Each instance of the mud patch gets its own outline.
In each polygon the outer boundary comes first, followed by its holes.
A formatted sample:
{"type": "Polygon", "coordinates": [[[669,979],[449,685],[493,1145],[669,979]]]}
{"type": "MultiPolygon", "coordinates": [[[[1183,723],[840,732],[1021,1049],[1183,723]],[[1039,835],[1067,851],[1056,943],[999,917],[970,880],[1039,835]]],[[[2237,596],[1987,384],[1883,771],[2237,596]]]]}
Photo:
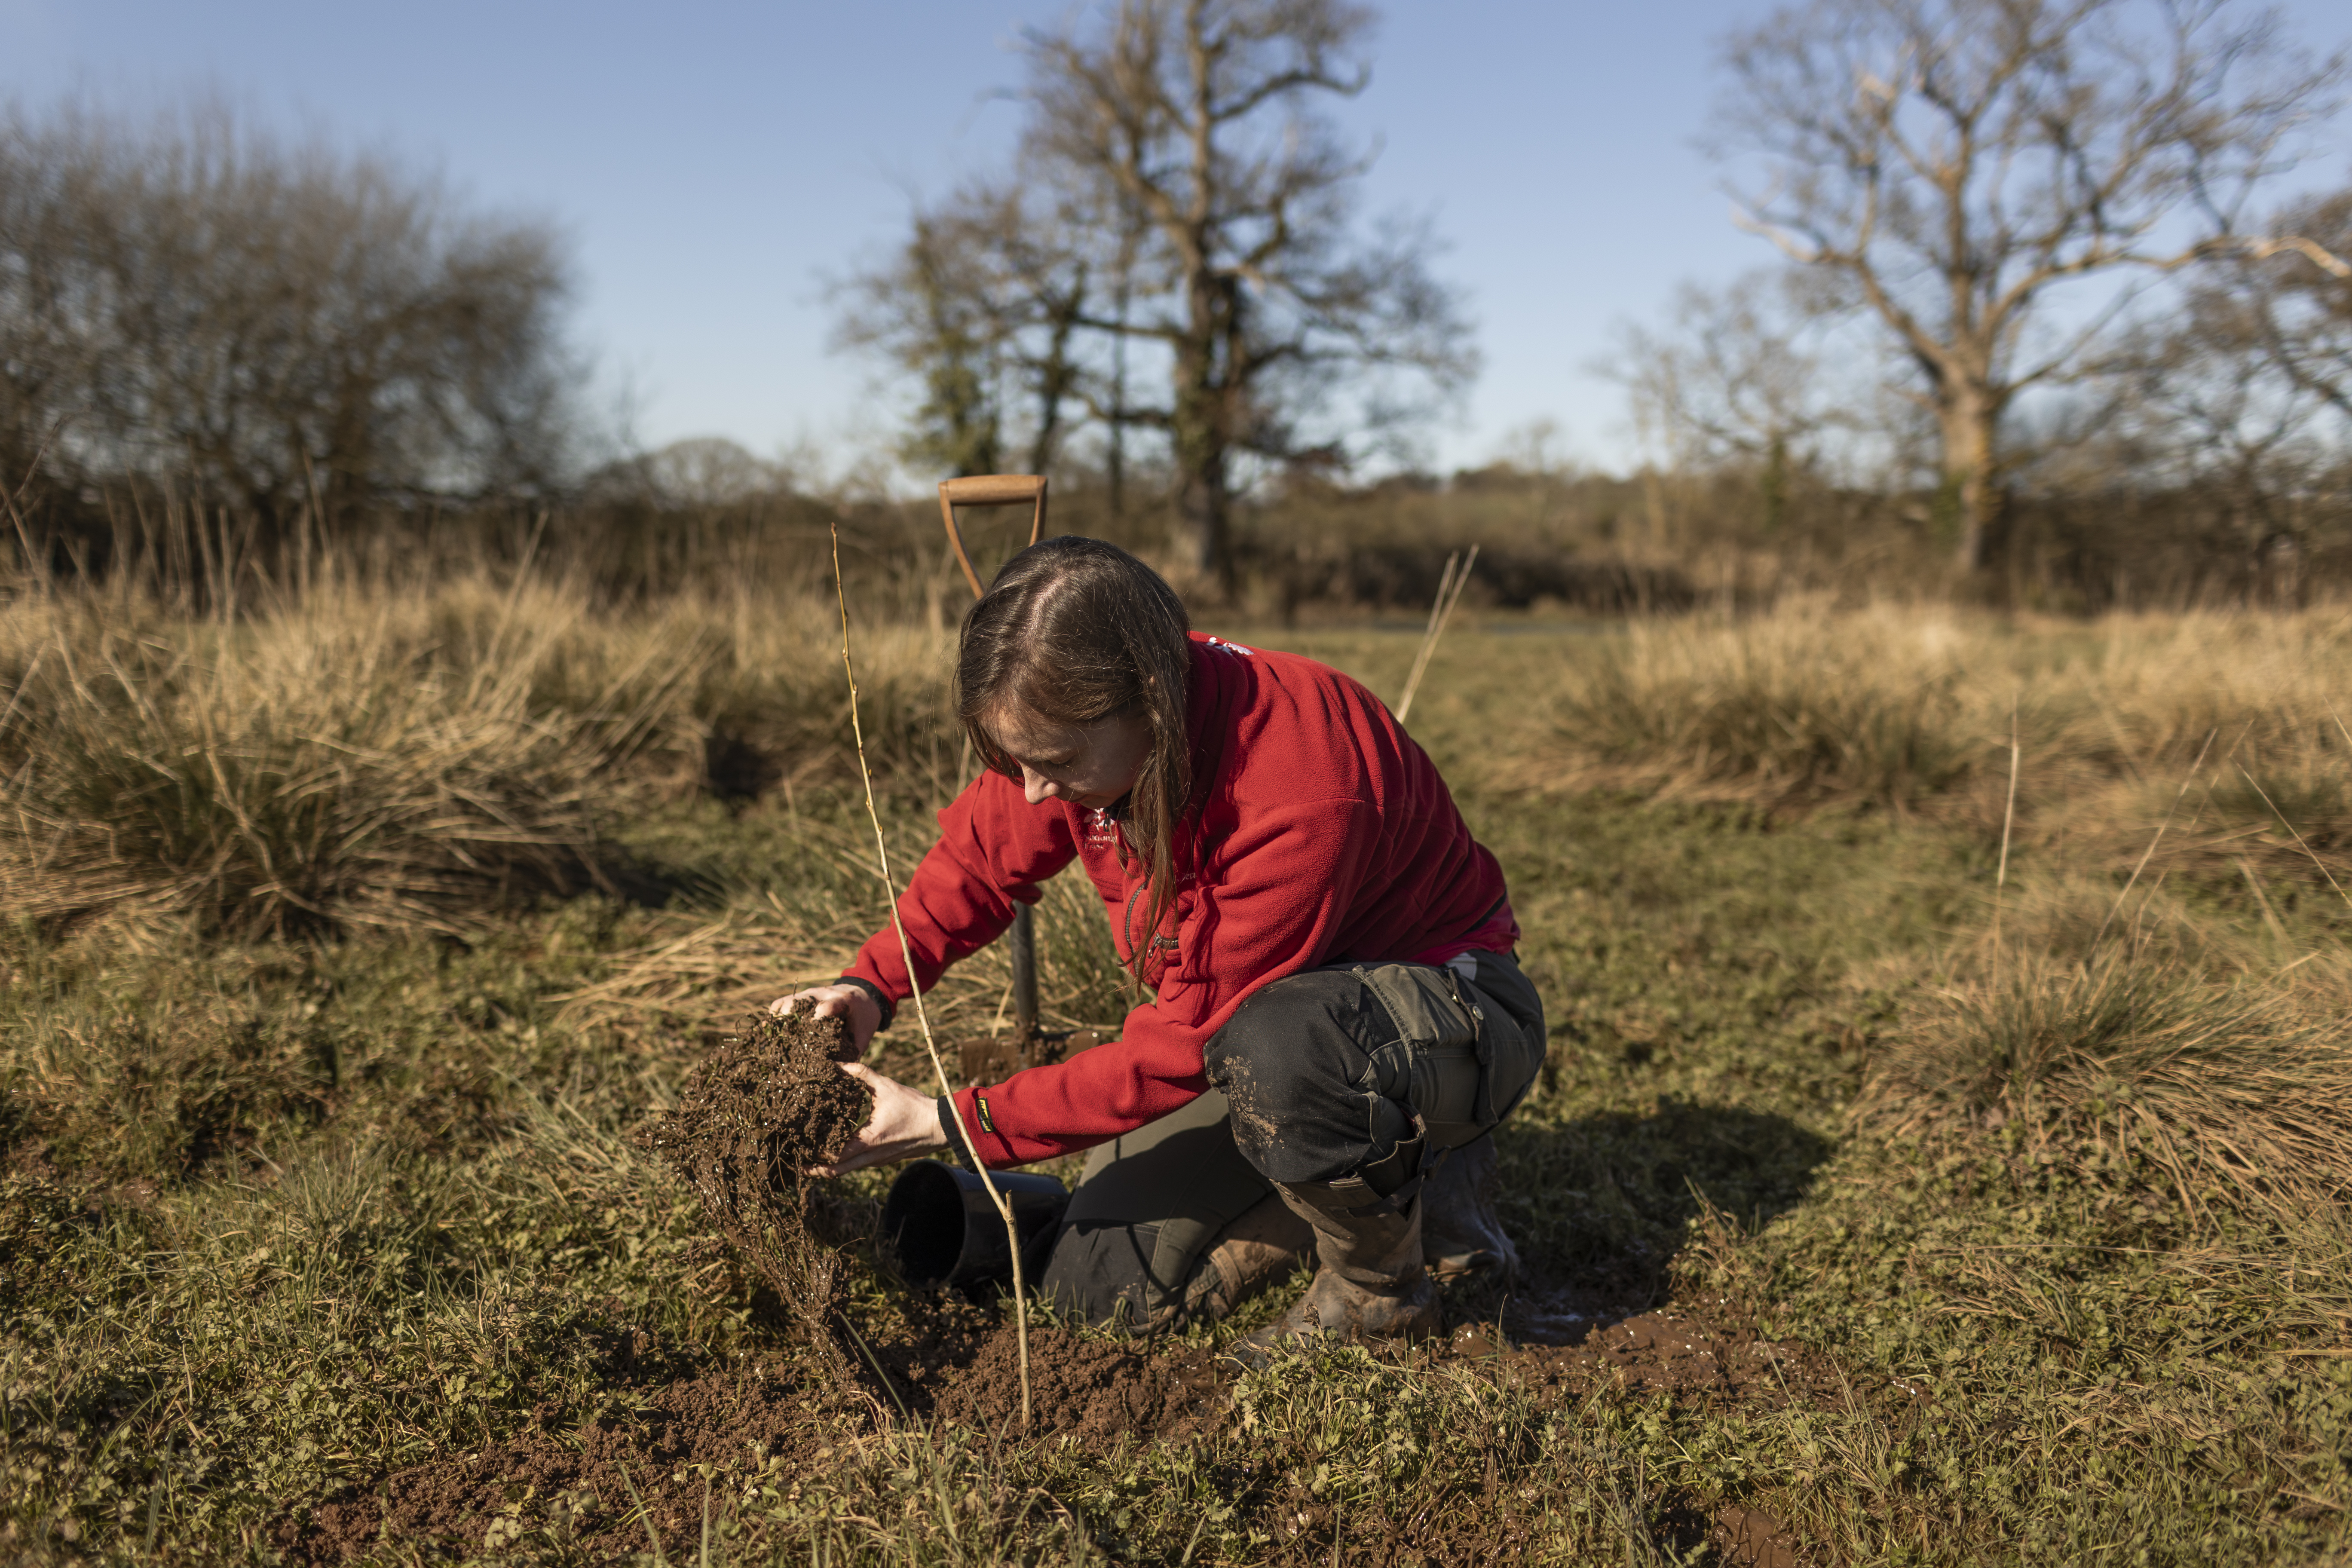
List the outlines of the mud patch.
{"type": "Polygon", "coordinates": [[[828,1351],[837,1372],[849,1364],[834,1333],[843,1292],[840,1254],[810,1231],[812,1180],[803,1171],[839,1157],[872,1113],[872,1092],[836,1066],[856,1057],[845,1021],[802,1011],[784,1016],[757,1014],[740,1037],[724,1040],[695,1069],[679,1105],[650,1124],[641,1141],[686,1177],[715,1226],[781,1297],[803,1339],[828,1351]]]}
{"type": "Polygon", "coordinates": [[[1604,1321],[1581,1321],[1570,1331],[1556,1317],[1549,1323],[1569,1342],[1561,1344],[1515,1344],[1496,1338],[1490,1324],[1465,1324],[1452,1335],[1448,1348],[1454,1355],[1491,1363],[1497,1375],[1541,1397],[1575,1398],[1603,1384],[1634,1394],[1657,1392],[1729,1404],[1801,1404],[1818,1408],[1833,1408],[1843,1386],[1833,1366],[1800,1348],[1762,1338],[1748,1329],[1706,1324],[1669,1309],[1604,1321]]]}
{"type": "MultiPolygon", "coordinates": [[[[1059,1329],[1034,1329],[1029,1339],[1034,1433],[1046,1436],[1073,1436],[1097,1452],[1119,1439],[1171,1441],[1188,1437],[1219,1423],[1227,1406],[1229,1381],[1204,1350],[1154,1354],[1140,1342],[1082,1337],[1059,1329]]],[[[1012,1325],[1003,1325],[983,1339],[971,1363],[949,1373],[931,1399],[934,1416],[996,1432],[1019,1433],[1021,1403],[1017,1338],[1012,1325]]]]}
{"type": "Polygon", "coordinates": [[[1801,1554],[1794,1532],[1777,1517],[1762,1510],[1732,1505],[1720,1511],[1712,1538],[1724,1563],[1737,1568],[1802,1568],[1807,1560],[1801,1554]]]}
{"type": "Polygon", "coordinates": [[[670,1561],[690,1561],[702,1538],[706,1497],[714,1528],[733,1514],[735,1500],[756,1480],[796,1473],[823,1434],[811,1416],[824,1413],[786,1366],[752,1367],[663,1385],[640,1408],[568,1429],[541,1426],[488,1447],[393,1473],[371,1489],[353,1489],[318,1506],[307,1519],[280,1530],[276,1543],[291,1562],[314,1564],[340,1563],[378,1545],[396,1543],[415,1558],[473,1557],[518,1546],[566,1549],[592,1561],[630,1560],[648,1550],[648,1525],[670,1561]]]}

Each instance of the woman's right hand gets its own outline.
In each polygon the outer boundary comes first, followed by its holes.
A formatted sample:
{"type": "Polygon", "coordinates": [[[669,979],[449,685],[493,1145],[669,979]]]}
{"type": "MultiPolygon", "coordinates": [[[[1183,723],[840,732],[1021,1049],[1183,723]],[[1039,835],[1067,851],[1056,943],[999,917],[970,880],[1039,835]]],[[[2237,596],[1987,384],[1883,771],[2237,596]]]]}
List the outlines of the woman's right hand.
{"type": "Polygon", "coordinates": [[[858,1058],[862,1058],[871,1038],[882,1024],[879,1005],[863,988],[843,984],[830,984],[805,989],[772,1001],[769,1010],[781,1016],[791,1013],[803,1004],[812,1005],[816,1016],[843,1016],[848,1020],[853,1046],[858,1058]]]}

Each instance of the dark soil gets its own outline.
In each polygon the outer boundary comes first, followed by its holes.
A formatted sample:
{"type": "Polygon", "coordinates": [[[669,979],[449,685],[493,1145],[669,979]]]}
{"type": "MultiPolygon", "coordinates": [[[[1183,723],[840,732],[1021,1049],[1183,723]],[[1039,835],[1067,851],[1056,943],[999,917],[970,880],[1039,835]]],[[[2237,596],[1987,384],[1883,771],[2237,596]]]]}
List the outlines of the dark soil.
{"type": "Polygon", "coordinates": [[[1555,1392],[1561,1399],[1580,1397],[1598,1384],[1612,1384],[1631,1393],[1658,1392],[1730,1404],[1803,1404],[1822,1408],[1833,1408],[1842,1385],[1835,1369],[1808,1352],[1760,1338],[1750,1330],[1705,1325],[1670,1309],[1605,1321],[1588,1322],[1559,1344],[1498,1343],[1489,1325],[1469,1324],[1456,1330],[1450,1345],[1454,1354],[1494,1362],[1497,1375],[1539,1394],[1555,1392]]]}
{"type": "Polygon", "coordinates": [[[526,1542],[571,1547],[590,1562],[625,1561],[648,1550],[648,1522],[671,1561],[690,1561],[701,1541],[706,1494],[713,1527],[729,1517],[748,1483],[774,1470],[794,1474],[826,1430],[811,1416],[822,1411],[786,1368],[754,1365],[652,1388],[642,1406],[571,1428],[541,1424],[499,1445],[395,1472],[371,1488],[351,1489],[280,1531],[276,1545],[294,1563],[337,1564],[380,1542],[397,1543],[414,1558],[477,1557],[496,1547],[526,1542]]]}
{"type": "Polygon", "coordinates": [[[841,1300],[841,1259],[835,1248],[810,1233],[811,1167],[840,1156],[872,1113],[873,1093],[837,1067],[856,1055],[845,1020],[802,1011],[784,1016],[756,1014],[742,1036],[722,1041],[693,1072],[679,1105],[649,1126],[643,1141],[687,1178],[716,1227],[776,1289],[805,1338],[828,1349],[838,1371],[849,1364],[835,1332],[841,1300]]]}
{"type": "MultiPolygon", "coordinates": [[[[1834,1365],[1812,1352],[1761,1337],[1747,1326],[1706,1322],[1670,1308],[1620,1318],[1521,1311],[1512,1341],[1498,1341],[1490,1326],[1473,1323],[1455,1330],[1448,1352],[1490,1364],[1494,1375],[1528,1392],[1541,1405],[1567,1404],[1602,1385],[1726,1406],[1799,1404],[1823,1410],[1834,1409],[1855,1391],[1834,1365]],[[1527,1342],[1538,1336],[1559,1343],[1527,1342]]],[[[1702,1507],[1695,1499],[1687,1508],[1683,1547],[1707,1541],[1728,1568],[1800,1568],[1811,1561],[1790,1527],[1767,1510],[1732,1501],[1702,1507]]]]}
{"type": "MultiPolygon", "coordinates": [[[[1224,1411],[1230,1379],[1203,1350],[1183,1350],[1162,1354],[1144,1342],[1082,1338],[1059,1329],[1032,1328],[1030,1349],[1033,1430],[1040,1435],[1075,1436],[1088,1449],[1099,1451],[1120,1439],[1179,1441],[1219,1422],[1224,1411]]],[[[930,1401],[934,1416],[992,1431],[1017,1433],[1022,1429],[1017,1335],[1009,1322],[982,1339],[972,1360],[944,1376],[930,1401]]]]}
{"type": "Polygon", "coordinates": [[[1806,1562],[1794,1534],[1779,1518],[1762,1510],[1728,1505],[1718,1515],[1714,1538],[1723,1562],[1742,1568],[1799,1568],[1806,1562]]]}
{"type": "Polygon", "coordinates": [[[982,1087],[998,1083],[1030,1067],[1057,1063],[1102,1043],[1113,1031],[1087,1029],[1072,1031],[1038,1031],[1027,1036],[976,1036],[961,1037],[947,1043],[948,1058],[958,1063],[960,1083],[967,1087],[982,1087]]]}
{"type": "MultiPolygon", "coordinates": [[[[669,1561],[693,1561],[702,1538],[706,1488],[713,1530],[730,1520],[749,1484],[796,1474],[818,1454],[898,1419],[940,1421],[1018,1439],[1020,1389],[1015,1329],[1003,1314],[946,1296],[919,1300],[898,1332],[868,1336],[887,1389],[860,1353],[856,1388],[800,1372],[807,1362],[787,1357],[661,1381],[677,1362],[644,1355],[623,1368],[606,1415],[572,1426],[551,1415],[499,1444],[397,1472],[327,1501],[275,1542],[293,1563],[339,1563],[382,1542],[398,1542],[418,1558],[473,1556],[509,1543],[562,1544],[587,1562],[622,1561],[649,1549],[632,1487],[669,1561]]],[[[1843,1396],[1835,1369],[1807,1353],[1738,1330],[1663,1311],[1586,1324],[1569,1344],[1499,1342],[1491,1327],[1469,1323],[1444,1342],[1394,1352],[1412,1360],[1476,1363],[1546,1404],[1572,1402],[1603,1379],[1678,1399],[1825,1403],[1843,1396]]],[[[1097,1452],[1120,1442],[1187,1443],[1213,1433],[1225,1419],[1234,1369],[1202,1351],[1150,1341],[1113,1341],[1038,1325],[1031,1331],[1032,1436],[1049,1440],[1068,1436],[1097,1452]]],[[[1540,1513],[1520,1495],[1531,1479],[1490,1457],[1486,1493],[1444,1516],[1338,1518],[1302,1487],[1300,1458],[1275,1442],[1234,1477],[1236,1490],[1276,1532],[1275,1562],[1330,1562],[1336,1531],[1343,1561],[1387,1561],[1380,1543],[1409,1538],[1425,1563],[1470,1564],[1507,1558],[1540,1513]]],[[[1748,1568],[1798,1568],[1810,1560],[1787,1525],[1760,1507],[1691,1499],[1666,1511],[1677,1551],[1712,1543],[1715,1561],[1748,1568]]]]}

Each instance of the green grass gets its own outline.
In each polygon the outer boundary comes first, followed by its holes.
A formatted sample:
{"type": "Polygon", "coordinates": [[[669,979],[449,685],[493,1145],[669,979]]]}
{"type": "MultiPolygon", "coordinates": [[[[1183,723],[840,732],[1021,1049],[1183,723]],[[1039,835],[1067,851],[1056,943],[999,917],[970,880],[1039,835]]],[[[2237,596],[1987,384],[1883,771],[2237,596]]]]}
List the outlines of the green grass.
{"type": "MultiPolygon", "coordinates": [[[[881,1431],[865,1409],[816,1399],[824,1457],[787,1473],[756,1454],[635,1477],[689,1512],[714,1488],[713,1563],[1328,1562],[1337,1528],[1358,1560],[1457,1560],[1446,1521],[1475,1521],[1500,1557],[1612,1564],[1705,1560],[1708,1512],[1735,1502],[1790,1521],[1814,1562],[2245,1563],[2340,1560],[2352,1546],[2352,1237],[2336,1173],[2348,910],[2319,881],[2200,852],[2126,885],[2111,842],[2020,834],[1993,937],[1999,816],[1889,811],[1863,788],[1827,806],[1530,786],[1528,702],[1606,650],[1604,635],[1456,631],[1417,699],[1414,721],[1513,879],[1528,963],[1554,1013],[1552,1064],[1502,1139],[1507,1222],[1547,1279],[1801,1346],[1821,1378],[1784,1398],[1702,1399],[1600,1387],[1564,1401],[1469,1362],[1416,1365],[1346,1351],[1286,1361],[1239,1385],[1234,1420],[1202,1441],[1108,1449],[965,1428],[881,1431]]],[[[816,774],[744,808],[648,790],[601,830],[675,890],[657,910],[602,895],[483,907],[460,922],[227,937],[195,918],[15,923],[0,934],[0,1557],[32,1562],[272,1562],[287,1522],[402,1467],[551,1434],[638,1431],[661,1388],[792,1363],[792,1341],[670,1179],[630,1142],[729,1012],[836,963],[880,914],[849,799],[816,774]]],[[[1057,884],[1045,923],[1049,1009],[1071,1022],[1117,1016],[1118,986],[1086,900],[1057,884]]],[[[555,1500],[518,1495],[478,1552],[503,1561],[575,1562],[555,1500]]],[[[1411,633],[1328,631],[1288,638],[1395,693],[1413,652],[1411,633]]],[[[940,993],[949,1027],[985,1027],[1004,975],[984,956],[940,993]]],[[[897,1286],[861,1268],[852,1313],[878,1335],[905,1311],[897,1286]]],[[[911,785],[891,820],[908,851],[926,827],[911,785]]],[[[2173,789],[2126,826],[2143,847],[2173,789]]],[[[2322,769],[2300,800],[2341,796],[2322,769]]]]}

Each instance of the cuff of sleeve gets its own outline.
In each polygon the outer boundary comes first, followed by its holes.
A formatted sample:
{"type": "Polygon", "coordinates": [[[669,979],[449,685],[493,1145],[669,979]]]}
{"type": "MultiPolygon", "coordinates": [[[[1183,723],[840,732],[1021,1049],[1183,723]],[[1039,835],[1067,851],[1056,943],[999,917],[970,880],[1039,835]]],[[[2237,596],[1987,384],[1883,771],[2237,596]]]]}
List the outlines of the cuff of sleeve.
{"type": "Polygon", "coordinates": [[[979,1166],[972,1152],[961,1134],[951,1097],[942,1096],[936,1100],[936,1113],[950,1155],[965,1171],[977,1173],[979,1166]]]}
{"type": "Polygon", "coordinates": [[[853,975],[844,975],[837,980],[836,984],[854,987],[866,993],[877,1003],[881,1014],[880,1029],[887,1029],[892,1024],[895,1015],[896,1003],[874,983],[863,977],[853,975]]]}

